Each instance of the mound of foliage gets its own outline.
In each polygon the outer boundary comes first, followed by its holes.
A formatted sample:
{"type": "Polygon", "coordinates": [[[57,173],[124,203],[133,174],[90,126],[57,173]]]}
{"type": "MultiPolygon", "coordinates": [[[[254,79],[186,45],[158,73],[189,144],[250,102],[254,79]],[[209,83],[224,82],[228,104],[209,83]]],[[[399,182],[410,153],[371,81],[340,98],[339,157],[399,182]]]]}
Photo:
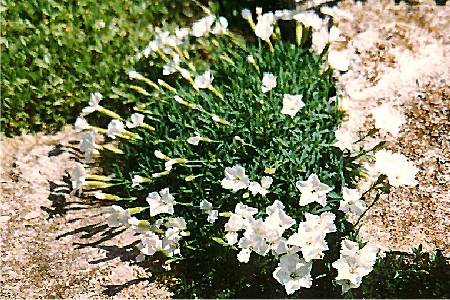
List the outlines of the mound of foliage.
{"type": "MultiPolygon", "coordinates": [[[[381,260],[376,264],[377,248],[359,241],[358,234],[360,219],[381,194],[389,191],[390,185],[415,185],[415,167],[404,156],[380,149],[383,142],[365,149],[358,143],[377,132],[361,133],[357,140],[348,140],[342,128],[344,117],[335,94],[332,71],[326,63],[326,47],[316,53],[304,47],[312,42],[308,30],[322,21],[308,13],[297,16],[304,24],[297,24],[296,44],[282,43],[274,14],[259,12],[256,25],[249,10],[242,14],[261,41],[250,45],[228,31],[226,19],[212,15],[208,8],[201,7],[208,15],[198,20],[189,28],[169,27],[155,29],[155,38],[136,56],[141,62],[137,71],[129,71],[127,89],[122,95],[132,95],[135,104],[132,111],[111,108],[111,100],[99,93],[91,94],[90,101],[74,125],[85,132],[79,148],[86,156],[86,165],[92,166],[92,156],[99,156],[104,175],[89,175],[82,164],[77,164],[72,173],[72,189],[112,204],[106,217],[109,225],[131,227],[138,236],[140,253],[135,260],[161,263],[162,269],[154,274],[168,285],[177,297],[199,298],[336,298],[342,295],[372,297],[385,291],[374,287],[383,280],[383,268],[410,275],[411,264],[402,269],[404,260],[381,260]],[[96,144],[99,132],[113,144],[96,144]],[[370,283],[360,286],[366,276],[370,283]]],[[[279,18],[290,19],[289,13],[278,12],[279,18]]],[[[333,56],[340,66],[342,57],[333,56]]],[[[386,292],[393,291],[388,284],[386,292]]]]}
{"type": "MultiPolygon", "coordinates": [[[[119,89],[126,77],[126,72],[133,64],[133,54],[146,44],[154,32],[153,27],[165,22],[177,21],[181,23],[198,12],[198,7],[193,7],[189,1],[138,1],[118,0],[103,2],[88,0],[36,1],[21,1],[1,0],[1,20],[2,28],[0,44],[2,55],[1,71],[2,109],[0,122],[3,132],[7,135],[13,135],[23,131],[56,130],[67,122],[73,122],[77,114],[86,103],[91,92],[98,91],[115,96],[114,87],[119,89]]],[[[121,105],[119,101],[115,105],[121,105]]]]}
{"type": "Polygon", "coordinates": [[[388,252],[384,258],[379,260],[375,266],[373,272],[367,276],[360,288],[351,295],[355,298],[390,298],[411,299],[415,298],[428,299],[438,298],[447,299],[450,297],[450,287],[449,283],[450,273],[450,264],[447,257],[446,259],[439,250],[429,253],[423,251],[421,245],[411,253],[393,252],[388,252]]]}
{"type": "MultiPolygon", "coordinates": [[[[287,294],[291,297],[334,297],[341,294],[341,288],[334,283],[339,269],[350,261],[345,248],[361,258],[353,286],[342,275],[338,281],[345,291],[359,284],[362,277],[368,274],[376,259],[376,249],[357,243],[357,230],[346,218],[342,194],[354,193],[359,204],[363,194],[352,188],[363,175],[355,160],[368,152],[352,157],[335,146],[335,132],[343,117],[336,101],[329,101],[335,94],[331,69],[324,67],[325,57],[295,44],[287,44],[277,41],[273,14],[260,16],[255,30],[265,43],[249,46],[227,31],[226,20],[208,15],[194,23],[189,33],[177,27],[173,32],[158,29],[158,34],[141,53],[140,59],[151,59],[150,67],[127,73],[134,82],[129,88],[137,93],[140,99],[130,119],[117,110],[111,111],[102,106],[105,101],[100,93],[92,94],[90,103],[76,123],[77,128],[89,130],[80,143],[80,149],[90,157],[100,150],[102,167],[105,174],[115,173],[113,177],[89,176],[80,164],[72,172],[73,189],[88,188],[104,189],[86,193],[99,199],[119,201],[124,208],[113,206],[108,217],[111,226],[130,225],[141,237],[139,261],[148,256],[162,261],[165,270],[159,275],[169,281],[177,297],[283,297],[287,294]],[[119,141],[118,146],[97,146],[95,135],[99,132],[119,141]],[[107,128],[93,127],[89,123],[101,124],[101,118],[110,120],[107,128]],[[302,234],[307,234],[311,240],[303,241],[302,234]]],[[[385,177],[381,176],[369,190],[376,189],[385,177]]]]}
{"type": "MultiPolygon", "coordinates": [[[[293,45],[277,44],[273,53],[262,46],[245,49],[226,49],[233,64],[225,60],[217,61],[210,67],[214,78],[213,83],[223,99],[210,92],[198,91],[182,83],[176,84],[177,95],[193,105],[193,109],[174,100],[174,95],[166,94],[150,100],[151,104],[147,106],[155,120],[149,123],[154,127],[155,131],[139,130],[140,139],[121,144],[124,155],[113,160],[117,179],[131,182],[135,175],[151,178],[153,173],[164,172],[164,161],[155,157],[154,152],[159,151],[171,158],[182,158],[187,160],[186,164],[176,164],[167,175],[152,179],[152,183],[133,188],[129,185],[116,193],[124,197],[129,193],[138,198],[130,204],[136,206],[145,206],[145,200],[149,190],[158,191],[168,187],[175,198],[194,206],[176,206],[176,215],[185,218],[190,235],[183,239],[182,260],[173,266],[175,274],[181,274],[174,288],[178,296],[185,297],[199,296],[213,298],[226,292],[228,297],[277,296],[274,281],[271,275],[277,264],[273,262],[264,264],[253,262],[240,271],[241,264],[235,258],[236,253],[213,239],[224,239],[222,231],[228,218],[221,218],[212,224],[208,222],[207,215],[200,207],[201,200],[208,200],[219,212],[233,211],[238,202],[258,209],[258,216],[263,216],[265,208],[278,199],[286,206],[286,213],[291,216],[301,216],[308,212],[314,214],[338,209],[340,197],[335,193],[325,208],[319,204],[302,207],[298,205],[300,195],[294,182],[306,179],[314,172],[321,180],[338,191],[355,176],[350,162],[343,159],[340,151],[331,145],[334,141],[334,132],[342,117],[342,113],[328,100],[334,93],[330,70],[321,72],[321,58],[293,45]],[[260,181],[262,177],[271,174],[274,182],[267,196],[249,195],[247,191],[232,192],[221,187],[225,167],[242,166],[253,181],[260,181]],[[284,94],[302,94],[305,105],[293,118],[281,113],[284,94]],[[277,75],[277,87],[268,94],[262,92],[261,81],[265,71],[277,75]],[[207,139],[199,141],[197,145],[188,142],[197,136],[207,139]],[[247,55],[252,55],[258,68],[247,61],[247,55]],[[213,120],[213,114],[226,121],[226,125],[213,120]],[[233,291],[228,287],[242,287],[233,291]]],[[[349,230],[346,222],[335,225],[349,230]]],[[[139,217],[145,218],[148,212],[144,211],[139,217]]]]}

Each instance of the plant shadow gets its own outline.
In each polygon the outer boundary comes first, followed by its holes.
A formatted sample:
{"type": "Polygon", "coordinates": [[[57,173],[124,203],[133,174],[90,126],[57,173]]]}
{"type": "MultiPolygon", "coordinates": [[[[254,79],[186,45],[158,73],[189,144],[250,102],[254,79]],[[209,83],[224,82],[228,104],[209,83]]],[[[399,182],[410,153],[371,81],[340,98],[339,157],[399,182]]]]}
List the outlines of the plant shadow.
{"type": "MultiPolygon", "coordinates": [[[[56,241],[65,238],[70,237],[74,238],[73,245],[75,249],[85,249],[92,248],[102,250],[105,254],[104,258],[93,259],[87,263],[96,265],[118,259],[122,262],[126,262],[129,265],[136,265],[152,272],[159,272],[155,269],[159,266],[149,258],[141,262],[137,262],[136,259],[140,252],[137,246],[140,241],[134,241],[124,246],[110,245],[106,245],[107,242],[117,238],[128,229],[124,227],[110,227],[106,222],[106,218],[102,218],[102,206],[109,206],[112,202],[98,201],[83,196],[75,197],[71,193],[71,180],[69,174],[65,174],[60,181],[48,181],[50,193],[47,200],[51,201],[51,206],[41,206],[41,209],[45,211],[48,215],[47,220],[60,216],[65,216],[67,224],[73,224],[84,219],[88,218],[88,224],[81,222],[77,227],[70,226],[67,230],[56,237],[56,241]],[[71,212],[86,210],[86,214],[83,213],[71,214],[71,212]],[[91,213],[95,209],[100,209],[100,213],[91,213]]],[[[124,289],[144,281],[149,281],[153,279],[149,277],[140,277],[131,279],[122,284],[104,284],[104,296],[113,297],[119,293],[124,289]]],[[[68,152],[75,161],[80,161],[80,154],[78,150],[71,146],[55,145],[54,149],[49,150],[48,157],[57,156],[68,152]]]]}

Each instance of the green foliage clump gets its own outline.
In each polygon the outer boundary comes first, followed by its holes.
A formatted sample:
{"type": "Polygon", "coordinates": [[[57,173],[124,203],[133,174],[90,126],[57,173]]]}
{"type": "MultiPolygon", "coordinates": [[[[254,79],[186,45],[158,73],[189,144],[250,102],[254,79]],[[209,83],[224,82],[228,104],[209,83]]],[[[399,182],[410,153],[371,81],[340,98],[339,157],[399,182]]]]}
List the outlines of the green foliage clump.
{"type": "Polygon", "coordinates": [[[439,298],[446,299],[450,298],[450,264],[440,251],[428,253],[423,251],[421,246],[411,253],[395,252],[387,252],[385,257],[379,260],[372,271],[363,282],[360,288],[351,294],[353,297],[360,298],[413,298],[434,299],[439,298]]]}
{"type": "MultiPolygon", "coordinates": [[[[224,225],[228,219],[221,217],[211,225],[207,220],[207,216],[199,207],[202,200],[208,201],[221,212],[233,211],[238,202],[260,209],[257,217],[263,216],[265,208],[280,199],[285,205],[287,214],[303,221],[305,212],[316,214],[329,210],[337,215],[339,232],[328,237],[330,248],[323,261],[334,261],[339,257],[339,239],[353,229],[338,209],[341,189],[352,184],[358,174],[358,166],[349,158],[344,157],[339,149],[332,146],[335,140],[334,133],[344,115],[330,99],[335,93],[331,70],[323,68],[323,57],[291,44],[275,43],[273,54],[264,46],[237,47],[226,38],[215,42],[219,46],[213,57],[207,55],[203,57],[203,66],[194,72],[201,74],[209,67],[214,77],[212,84],[215,90],[201,89],[197,91],[183,79],[167,79],[177,92],[157,92],[142,96],[137,108],[146,115],[146,122],[155,129],[138,128],[135,132],[142,138],[121,140],[119,145],[124,154],[108,158],[107,153],[102,153],[102,166],[106,172],[116,172],[116,180],[126,183],[110,190],[124,199],[137,198],[127,203],[128,207],[144,207],[148,205],[145,200],[148,194],[168,187],[175,200],[186,205],[176,205],[174,216],[186,219],[189,235],[180,240],[181,256],[170,260],[173,270],[163,273],[175,282],[171,287],[177,297],[246,297],[285,297],[284,288],[273,279],[272,273],[276,266],[276,261],[254,255],[249,265],[236,261],[237,252],[221,244],[224,238],[224,225]],[[252,181],[258,181],[272,169],[274,181],[267,196],[251,196],[244,191],[232,192],[221,187],[225,167],[231,167],[238,164],[243,166],[252,181]],[[295,185],[297,180],[306,180],[311,173],[317,174],[321,181],[333,188],[325,207],[319,205],[299,206],[299,192],[295,185]],[[305,105],[293,118],[281,113],[284,94],[302,94],[305,105]],[[186,159],[185,163],[175,164],[165,176],[153,178],[152,174],[164,172],[164,160],[155,157],[154,151],[160,151],[168,157],[186,159]],[[267,93],[262,93],[261,80],[267,71],[277,76],[277,87],[267,93]],[[136,175],[151,178],[151,182],[138,185],[130,184],[136,175]],[[196,145],[189,144],[187,140],[195,135],[209,139],[196,145]],[[251,54],[256,64],[251,64],[246,58],[251,54]],[[175,101],[175,96],[181,97],[185,102],[175,101]],[[214,121],[213,116],[217,116],[221,121],[214,121]]],[[[316,263],[312,274],[321,278],[314,281],[314,288],[293,295],[333,297],[340,294],[340,288],[331,285],[332,275],[336,275],[329,264],[316,263]]],[[[155,223],[160,216],[150,217],[145,210],[136,217],[155,223]]]]}
{"type": "Polygon", "coordinates": [[[89,92],[100,91],[114,95],[114,87],[119,88],[124,80],[127,70],[132,66],[134,53],[145,45],[153,34],[153,26],[177,20],[181,25],[183,20],[192,16],[196,11],[188,1],[168,1],[164,0],[146,1],[115,0],[111,1],[76,0],[23,1],[1,0],[1,18],[2,30],[0,42],[2,62],[1,67],[2,112],[0,121],[3,132],[7,135],[13,135],[23,131],[56,130],[67,122],[73,122],[82,105],[88,102],[89,92]]]}

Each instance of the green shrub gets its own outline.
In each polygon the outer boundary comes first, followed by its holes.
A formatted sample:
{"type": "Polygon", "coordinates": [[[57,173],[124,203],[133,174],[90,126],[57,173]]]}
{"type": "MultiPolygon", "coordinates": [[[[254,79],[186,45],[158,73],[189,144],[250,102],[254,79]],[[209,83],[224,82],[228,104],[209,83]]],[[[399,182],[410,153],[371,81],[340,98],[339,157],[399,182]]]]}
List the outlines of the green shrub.
{"type": "MultiPolygon", "coordinates": [[[[412,184],[395,171],[382,169],[392,164],[413,169],[405,157],[382,150],[376,154],[378,167],[376,175],[360,168],[360,164],[373,162],[372,153],[383,146],[383,141],[368,151],[359,144],[363,137],[347,146],[344,133],[335,133],[343,120],[343,112],[339,110],[337,101],[329,101],[335,94],[332,70],[324,67],[326,51],[318,55],[300,46],[279,42],[279,33],[271,27],[273,20],[268,19],[269,26],[259,32],[265,43],[249,46],[232,34],[211,34],[211,28],[198,36],[192,33],[173,44],[175,36],[162,30],[157,31],[156,38],[139,56],[141,60],[138,70],[128,73],[131,81],[126,92],[135,98],[134,114],[129,118],[129,111],[105,109],[102,105],[111,105],[98,94],[92,94],[89,106],[83,109],[82,118],[77,120],[77,128],[87,130],[79,148],[90,158],[97,150],[101,156],[100,165],[107,176],[87,175],[83,165],[77,164],[72,173],[73,190],[87,189],[85,195],[120,205],[111,206],[106,218],[111,227],[130,226],[140,237],[138,261],[161,262],[164,267],[154,275],[169,285],[176,297],[194,298],[280,298],[284,297],[335,298],[352,289],[348,296],[361,295],[372,297],[378,293],[375,282],[383,279],[380,269],[399,270],[392,260],[380,261],[376,267],[379,273],[371,276],[372,284],[354,290],[371,271],[376,261],[376,248],[358,242],[358,223],[366,208],[365,200],[379,199],[380,194],[389,191],[388,180],[398,180],[391,184],[412,184]],[[98,132],[119,142],[115,145],[97,145],[95,136],[98,132]],[[313,173],[326,185],[316,183],[314,189],[305,188],[305,181],[314,178],[313,173]],[[272,79],[264,83],[268,73],[276,76],[276,85],[272,79]],[[354,207],[350,214],[345,205],[354,207]],[[311,203],[302,203],[308,196],[311,203]]],[[[220,23],[220,19],[205,17],[195,23],[201,29],[220,23]]],[[[300,44],[310,43],[307,29],[303,28],[300,44]]],[[[377,130],[370,130],[365,136],[376,134],[377,130]]],[[[401,269],[409,274],[410,266],[401,269]]]]}
{"type": "MultiPolygon", "coordinates": [[[[1,7],[2,11],[1,18],[2,29],[0,45],[2,53],[1,74],[2,105],[1,122],[2,131],[8,136],[24,131],[56,130],[67,122],[72,123],[80,110],[88,100],[90,92],[99,91],[118,97],[111,88],[121,89],[122,83],[126,77],[126,72],[133,64],[134,53],[145,45],[153,34],[153,26],[161,25],[175,20],[182,24],[182,20],[199,11],[187,1],[169,1],[165,0],[145,1],[118,0],[103,2],[88,0],[77,1],[73,0],[25,1],[2,0],[1,7]]],[[[121,105],[120,100],[115,105],[121,105]]]]}
{"type": "MultiPolygon", "coordinates": [[[[320,179],[340,191],[341,185],[351,177],[339,151],[331,146],[334,140],[334,132],[343,114],[327,101],[334,93],[330,70],[321,74],[321,58],[293,45],[277,44],[273,54],[264,47],[253,47],[244,52],[238,49],[227,49],[235,66],[225,61],[217,61],[211,67],[214,77],[213,85],[225,96],[223,101],[211,93],[201,91],[198,95],[192,87],[178,84],[176,88],[179,96],[187,101],[200,105],[207,111],[227,120],[230,124],[224,125],[214,122],[210,115],[183,107],[173,100],[173,95],[166,95],[152,101],[148,108],[158,119],[151,123],[155,128],[154,132],[139,131],[143,139],[120,144],[125,154],[114,161],[118,179],[131,180],[130,176],[139,175],[151,178],[153,173],[163,171],[162,161],[154,158],[154,151],[158,150],[172,158],[182,157],[192,161],[202,161],[191,166],[175,166],[168,176],[157,178],[150,185],[139,191],[130,187],[115,194],[124,196],[130,193],[143,201],[149,191],[158,191],[169,186],[175,198],[199,206],[201,200],[207,200],[221,211],[233,211],[236,204],[240,201],[261,211],[278,198],[287,206],[286,212],[292,216],[300,216],[307,211],[298,206],[298,192],[294,182],[315,172],[320,179]],[[266,168],[276,168],[274,177],[276,182],[267,197],[243,199],[243,193],[232,193],[221,188],[220,183],[224,176],[224,168],[241,164],[253,179],[259,181],[266,168]],[[294,118],[280,114],[284,93],[302,94],[306,107],[294,118]],[[267,96],[261,92],[261,79],[264,72],[270,72],[277,75],[278,87],[267,96]],[[197,134],[218,142],[200,142],[199,146],[189,145],[186,140],[197,134]],[[255,69],[246,59],[248,53],[254,56],[259,69],[255,69]],[[193,181],[184,180],[189,176],[195,176],[193,181]],[[243,145],[236,137],[240,137],[247,145],[243,145]]],[[[177,215],[186,219],[190,233],[184,240],[185,246],[191,246],[196,248],[182,247],[183,260],[174,267],[174,274],[180,274],[179,283],[173,286],[177,297],[200,297],[215,298],[226,292],[227,297],[244,297],[249,298],[282,295],[273,288],[277,285],[271,274],[276,266],[272,263],[253,263],[241,270],[242,266],[235,258],[236,253],[214,242],[211,237],[223,238],[222,231],[227,219],[222,219],[213,225],[208,224],[204,212],[198,209],[177,207],[177,215]]],[[[325,208],[319,206],[309,207],[315,213],[334,208],[339,199],[325,208]]],[[[145,206],[145,202],[133,202],[132,206],[145,206]]],[[[145,212],[141,218],[147,218],[145,212]]]]}
{"type": "Polygon", "coordinates": [[[358,298],[402,298],[437,298],[448,299],[450,296],[450,264],[440,251],[428,253],[422,251],[421,246],[409,254],[400,252],[387,252],[385,258],[379,260],[375,266],[373,271],[365,280],[359,289],[355,291],[352,295],[358,298]]]}
{"type": "MultiPolygon", "coordinates": [[[[115,173],[114,179],[87,175],[88,181],[84,182],[83,168],[79,165],[73,172],[73,185],[76,190],[83,186],[101,188],[108,193],[87,191],[97,199],[118,201],[129,210],[114,206],[108,218],[113,227],[126,223],[142,234],[141,252],[172,266],[170,270],[162,271],[159,278],[165,278],[177,297],[247,297],[286,297],[286,292],[273,276],[281,255],[272,253],[262,257],[252,253],[249,263],[236,261],[237,247],[226,244],[229,239],[224,228],[239,202],[259,210],[254,219],[264,219],[266,207],[283,202],[285,214],[294,217],[297,223],[307,220],[306,212],[318,215],[329,211],[335,219],[336,230],[326,236],[327,248],[323,258],[315,260],[311,273],[314,284],[310,290],[303,289],[290,297],[335,297],[341,293],[340,288],[332,283],[337,273],[330,264],[339,258],[342,238],[356,239],[356,233],[339,208],[343,187],[353,187],[361,172],[354,159],[333,146],[335,139],[334,132],[341,122],[343,115],[336,103],[329,100],[335,93],[331,69],[324,69],[324,56],[315,54],[297,45],[275,42],[272,51],[262,44],[247,46],[231,34],[194,37],[177,47],[158,46],[144,56],[150,56],[150,69],[144,58],[140,73],[129,73],[134,80],[129,89],[138,91],[136,110],[145,116],[144,123],[135,115],[136,126],[123,127],[128,121],[127,113],[108,111],[98,106],[99,95],[94,95],[91,105],[83,110],[89,123],[98,124],[98,114],[90,114],[93,109],[113,118],[107,129],[86,126],[119,140],[118,149],[96,147],[91,134],[87,133],[80,147],[84,152],[91,152],[95,148],[101,151],[101,165],[105,174],[115,173]],[[223,181],[228,168],[239,166],[243,167],[254,184],[270,174],[274,181],[268,190],[251,195],[246,184],[244,189],[232,193],[223,181]],[[314,173],[333,190],[323,205],[315,203],[299,205],[299,189],[295,182],[307,180],[314,173]],[[303,100],[304,106],[290,116],[284,110],[286,95],[303,100]],[[262,88],[262,79],[269,72],[277,77],[276,87],[265,93],[262,88]],[[174,73],[159,81],[163,66],[171,66],[178,54],[182,58],[174,73]],[[165,243],[172,239],[167,234],[175,231],[176,242],[154,251],[152,243],[165,235],[165,243]],[[215,78],[203,86],[193,82],[208,69],[215,78]],[[167,211],[161,216],[150,202],[167,203],[167,211]],[[172,195],[175,199],[175,212],[171,212],[172,195]]],[[[295,231],[295,226],[285,231],[291,236],[295,231]]],[[[161,32],[164,40],[170,39],[161,32]]],[[[109,100],[102,100],[101,105],[109,100]]]]}

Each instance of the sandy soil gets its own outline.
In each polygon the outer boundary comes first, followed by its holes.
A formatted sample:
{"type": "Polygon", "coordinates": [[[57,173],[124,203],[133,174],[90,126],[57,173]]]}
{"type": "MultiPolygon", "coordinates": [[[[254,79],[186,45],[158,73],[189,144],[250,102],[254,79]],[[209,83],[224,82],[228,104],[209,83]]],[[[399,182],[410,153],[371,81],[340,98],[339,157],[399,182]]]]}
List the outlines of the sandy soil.
{"type": "Polygon", "coordinates": [[[0,142],[1,159],[0,244],[0,298],[35,298],[40,297],[51,298],[55,297],[70,298],[131,298],[170,298],[169,292],[147,279],[151,274],[145,268],[132,264],[130,258],[136,255],[136,249],[130,245],[134,241],[132,232],[111,231],[105,223],[102,214],[103,208],[75,197],[65,198],[66,185],[61,181],[75,161],[76,152],[63,146],[69,146],[68,142],[77,138],[72,130],[68,129],[53,136],[24,136],[13,139],[5,139],[0,142]]]}
{"type": "Polygon", "coordinates": [[[393,189],[390,194],[382,198],[369,212],[364,220],[365,227],[361,234],[365,238],[390,249],[406,251],[421,244],[427,249],[442,249],[446,255],[450,256],[450,65],[450,37],[447,32],[450,27],[450,6],[437,6],[431,1],[422,1],[421,5],[407,6],[403,3],[395,6],[394,1],[378,0],[369,0],[365,4],[346,1],[339,4],[339,9],[335,11],[335,19],[346,41],[336,46],[349,50],[350,62],[349,72],[337,73],[339,93],[343,96],[343,104],[351,118],[366,124],[361,127],[370,128],[373,124],[371,110],[381,104],[390,103],[407,117],[398,137],[384,133],[380,138],[388,141],[387,147],[393,151],[403,153],[418,166],[420,170],[416,177],[419,183],[416,187],[393,189]]]}

